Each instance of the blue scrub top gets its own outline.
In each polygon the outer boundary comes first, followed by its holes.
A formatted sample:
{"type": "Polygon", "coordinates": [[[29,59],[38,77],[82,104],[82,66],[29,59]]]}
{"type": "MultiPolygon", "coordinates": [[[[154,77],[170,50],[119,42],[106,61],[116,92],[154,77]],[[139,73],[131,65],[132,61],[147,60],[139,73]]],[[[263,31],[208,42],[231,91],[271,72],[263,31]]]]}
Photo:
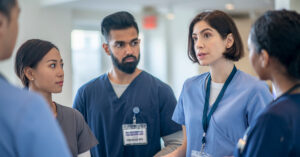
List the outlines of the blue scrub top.
{"type": "Polygon", "coordinates": [[[0,156],[3,157],[71,157],[68,147],[64,139],[64,137],[59,126],[45,101],[39,96],[33,93],[15,87],[8,83],[4,78],[0,76],[0,156]]]}
{"type": "MultiPolygon", "coordinates": [[[[272,96],[268,89],[267,85],[261,81],[239,70],[238,70],[226,90],[223,97],[220,102],[209,123],[209,126],[206,137],[207,142],[204,151],[215,157],[232,156],[238,139],[242,137],[246,129],[257,114],[259,112],[272,100],[272,96]]],[[[172,118],[176,123],[186,126],[187,142],[187,149],[186,156],[191,156],[191,152],[194,150],[199,152],[201,150],[203,130],[202,125],[202,119],[205,97],[206,80],[209,73],[205,73],[198,76],[192,77],[185,82],[178,102],[172,118]]]]}
{"type": "Polygon", "coordinates": [[[235,156],[244,157],[300,157],[300,94],[292,94],[290,95],[284,96],[273,102],[268,106],[256,120],[252,123],[250,127],[247,135],[246,144],[244,147],[243,152],[239,152],[241,151],[236,149],[235,156]]]}
{"type": "Polygon", "coordinates": [[[80,111],[100,143],[90,151],[93,157],[151,157],[161,150],[160,137],[174,133],[181,130],[181,126],[172,121],[171,118],[176,104],[176,100],[173,92],[169,86],[148,73],[143,71],[133,80],[121,96],[119,99],[113,89],[107,74],[102,75],[84,85],[78,90],[73,107],[80,111]],[[122,124],[132,124],[133,120],[133,107],[139,107],[140,111],[136,116],[137,123],[146,123],[147,127],[148,145],[128,146],[123,146],[122,128],[122,124]]]}

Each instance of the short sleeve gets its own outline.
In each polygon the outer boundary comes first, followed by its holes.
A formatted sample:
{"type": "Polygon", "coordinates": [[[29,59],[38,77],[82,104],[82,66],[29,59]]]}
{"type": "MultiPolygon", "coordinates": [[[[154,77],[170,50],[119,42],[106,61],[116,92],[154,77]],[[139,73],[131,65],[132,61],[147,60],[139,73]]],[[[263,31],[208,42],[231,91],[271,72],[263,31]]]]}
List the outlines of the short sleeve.
{"type": "Polygon", "coordinates": [[[92,132],[89,127],[86,123],[82,115],[77,111],[75,112],[76,116],[76,120],[77,126],[76,125],[77,133],[77,138],[78,154],[84,153],[85,152],[89,150],[93,147],[98,144],[98,142],[96,138],[92,132]]]}
{"type": "Polygon", "coordinates": [[[160,111],[160,126],[161,130],[160,131],[161,137],[169,135],[178,131],[181,130],[181,126],[172,121],[172,116],[176,103],[176,99],[174,94],[172,90],[169,86],[166,85],[159,88],[159,93],[160,111]]]}
{"type": "Polygon", "coordinates": [[[25,104],[18,114],[18,119],[16,119],[16,145],[18,152],[18,156],[23,157],[48,157],[59,156],[70,157],[71,155],[69,151],[68,147],[61,130],[59,126],[51,112],[46,102],[39,97],[29,97],[24,100],[25,104]]]}
{"type": "Polygon", "coordinates": [[[180,96],[175,109],[172,117],[172,120],[181,125],[185,125],[185,117],[183,105],[183,100],[184,90],[184,86],[181,92],[180,96]]]}
{"type": "Polygon", "coordinates": [[[266,84],[261,82],[256,85],[254,89],[254,90],[250,91],[252,92],[249,98],[249,100],[247,104],[247,111],[246,115],[247,117],[247,121],[248,127],[256,117],[272,100],[273,98],[266,84]]]}
{"type": "Polygon", "coordinates": [[[83,93],[84,89],[84,86],[82,87],[78,90],[76,95],[75,98],[73,105],[73,108],[77,110],[86,118],[87,114],[86,113],[85,105],[84,92],[83,93]]]}
{"type": "Polygon", "coordinates": [[[268,115],[263,115],[258,118],[256,122],[250,130],[248,135],[248,139],[246,141],[246,145],[243,152],[242,152],[241,156],[250,157],[258,156],[266,157],[270,156],[275,157],[279,157],[288,156],[289,144],[290,142],[291,144],[291,135],[287,122],[282,118],[278,115],[266,114],[268,115]]]}

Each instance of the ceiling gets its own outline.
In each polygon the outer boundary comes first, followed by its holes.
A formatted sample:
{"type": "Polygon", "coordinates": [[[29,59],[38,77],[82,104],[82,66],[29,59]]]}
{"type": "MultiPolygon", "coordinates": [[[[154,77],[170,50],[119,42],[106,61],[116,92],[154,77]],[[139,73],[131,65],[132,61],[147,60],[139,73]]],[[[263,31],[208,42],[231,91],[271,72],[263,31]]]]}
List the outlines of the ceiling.
{"type": "Polygon", "coordinates": [[[81,10],[104,11],[126,10],[131,11],[141,11],[145,7],[152,7],[159,11],[163,11],[167,10],[180,8],[187,9],[193,9],[197,10],[212,9],[226,10],[226,4],[232,4],[235,9],[229,12],[262,12],[268,9],[274,9],[274,0],[42,0],[43,6],[48,7],[62,7],[81,10]]]}

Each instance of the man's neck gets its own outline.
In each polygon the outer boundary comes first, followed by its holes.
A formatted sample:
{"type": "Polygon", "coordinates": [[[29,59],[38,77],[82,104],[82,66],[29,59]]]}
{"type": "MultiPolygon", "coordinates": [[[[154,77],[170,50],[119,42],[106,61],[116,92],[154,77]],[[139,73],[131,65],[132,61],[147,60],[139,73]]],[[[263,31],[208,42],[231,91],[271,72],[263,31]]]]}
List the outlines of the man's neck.
{"type": "Polygon", "coordinates": [[[111,82],[118,84],[130,84],[142,71],[140,69],[136,68],[134,72],[131,74],[126,73],[121,71],[115,67],[108,73],[108,76],[111,82]]]}

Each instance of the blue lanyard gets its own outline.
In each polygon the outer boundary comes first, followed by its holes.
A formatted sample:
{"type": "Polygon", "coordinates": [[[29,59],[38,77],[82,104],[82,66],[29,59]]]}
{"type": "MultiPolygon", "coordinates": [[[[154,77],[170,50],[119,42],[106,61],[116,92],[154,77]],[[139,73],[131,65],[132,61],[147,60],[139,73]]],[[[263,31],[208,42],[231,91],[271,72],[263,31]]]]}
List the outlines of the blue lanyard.
{"type": "Polygon", "coordinates": [[[230,83],[234,76],[237,71],[237,69],[234,64],[234,66],[233,69],[226,81],[219,94],[210,111],[208,115],[207,116],[209,105],[210,90],[211,82],[211,76],[209,73],[208,78],[206,90],[205,101],[203,113],[202,122],[203,129],[204,131],[202,141],[202,146],[203,148],[206,142],[206,133],[208,129],[209,124],[212,114],[214,113],[218,106],[220,101],[224,95],[225,91],[230,83]]]}

